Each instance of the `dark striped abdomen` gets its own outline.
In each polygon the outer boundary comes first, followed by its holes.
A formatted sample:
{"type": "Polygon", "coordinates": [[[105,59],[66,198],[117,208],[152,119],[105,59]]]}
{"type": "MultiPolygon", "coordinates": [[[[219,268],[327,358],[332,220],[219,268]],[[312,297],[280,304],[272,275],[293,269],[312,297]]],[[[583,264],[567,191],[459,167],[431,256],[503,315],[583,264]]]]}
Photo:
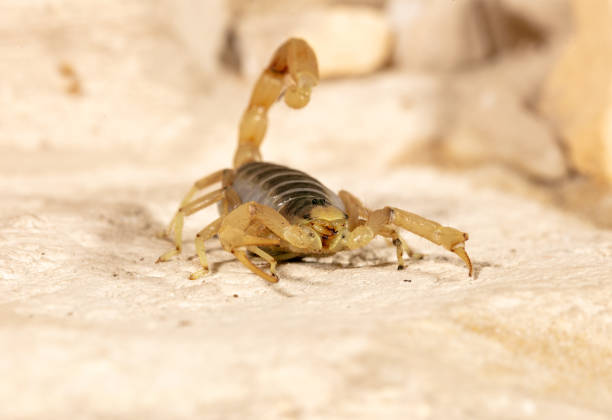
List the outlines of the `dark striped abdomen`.
{"type": "Polygon", "coordinates": [[[234,180],[233,187],[238,194],[242,202],[254,201],[273,208],[291,221],[295,217],[303,218],[314,206],[320,205],[336,207],[344,211],[344,207],[339,197],[318,181],[305,173],[279,165],[265,162],[250,162],[239,167],[234,180]]]}

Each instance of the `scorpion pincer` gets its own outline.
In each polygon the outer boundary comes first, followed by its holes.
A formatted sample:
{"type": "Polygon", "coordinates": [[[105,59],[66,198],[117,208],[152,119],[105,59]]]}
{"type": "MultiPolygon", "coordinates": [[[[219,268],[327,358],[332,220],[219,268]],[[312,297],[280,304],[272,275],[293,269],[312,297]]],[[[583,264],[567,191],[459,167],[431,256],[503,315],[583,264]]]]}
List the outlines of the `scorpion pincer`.
{"type": "Polygon", "coordinates": [[[317,59],[314,52],[304,40],[291,38],[278,48],[268,66],[257,80],[248,105],[239,125],[239,143],[234,157],[233,168],[220,170],[196,181],[181,203],[168,228],[169,235],[173,232],[175,247],[158,258],[158,262],[166,261],[181,252],[184,217],[217,203],[221,215],[196,234],[195,245],[201,268],[189,277],[195,280],[208,272],[209,266],[205,249],[205,241],[217,235],[223,247],[254,273],[271,282],[277,282],[276,268],[277,262],[304,256],[325,256],[347,249],[355,249],[365,246],[377,235],[391,239],[396,249],[399,270],[404,268],[404,255],[413,256],[412,251],[398,233],[400,227],[443,247],[459,256],[465,263],[472,276],[472,265],[464,246],[469,236],[465,233],[400,209],[388,207],[376,210],[367,209],[356,197],[344,190],[336,194],[317,180],[303,172],[283,166],[262,161],[259,149],[267,129],[267,111],[282,95],[288,106],[298,109],[308,104],[312,89],[319,80],[317,59]],[[270,272],[264,271],[250,261],[247,251],[258,256],[269,263],[270,272]],[[220,182],[220,188],[194,198],[197,193],[220,182]]]}

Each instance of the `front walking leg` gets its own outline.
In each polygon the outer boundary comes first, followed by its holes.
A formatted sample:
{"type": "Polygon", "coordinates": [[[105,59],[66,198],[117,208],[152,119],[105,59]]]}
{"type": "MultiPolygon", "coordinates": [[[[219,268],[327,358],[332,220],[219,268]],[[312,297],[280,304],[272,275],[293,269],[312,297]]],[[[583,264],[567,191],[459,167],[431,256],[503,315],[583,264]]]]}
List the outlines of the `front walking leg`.
{"type": "Polygon", "coordinates": [[[473,267],[470,259],[465,249],[465,243],[469,238],[468,234],[451,227],[443,226],[436,222],[415,214],[397,208],[385,207],[382,211],[389,214],[389,222],[394,225],[401,227],[430,241],[445,248],[459,256],[465,263],[468,268],[470,278],[473,274],[473,267]]]}
{"type": "MultiPolygon", "coordinates": [[[[369,218],[370,210],[365,207],[357,197],[347,191],[343,190],[339,192],[339,196],[343,202],[348,216],[349,226],[349,230],[355,230],[356,227],[367,224],[369,218]]],[[[423,255],[413,251],[407,244],[394,227],[388,225],[380,227],[377,234],[390,239],[396,248],[396,253],[398,264],[398,270],[404,269],[405,265],[403,256],[405,252],[411,258],[421,259],[423,255]]],[[[358,246],[354,239],[359,236],[363,242],[368,241],[368,230],[365,228],[359,228],[349,239],[349,248],[364,246],[361,242],[358,246]],[[365,233],[361,235],[355,235],[359,232],[365,233]]],[[[373,231],[371,237],[375,237],[373,231]]]]}
{"type": "Polygon", "coordinates": [[[418,259],[423,258],[423,255],[419,253],[412,250],[398,232],[397,229],[389,226],[381,229],[378,234],[384,237],[391,239],[392,244],[396,247],[396,252],[398,264],[397,270],[403,270],[405,267],[403,255],[405,252],[409,258],[418,259]]]}

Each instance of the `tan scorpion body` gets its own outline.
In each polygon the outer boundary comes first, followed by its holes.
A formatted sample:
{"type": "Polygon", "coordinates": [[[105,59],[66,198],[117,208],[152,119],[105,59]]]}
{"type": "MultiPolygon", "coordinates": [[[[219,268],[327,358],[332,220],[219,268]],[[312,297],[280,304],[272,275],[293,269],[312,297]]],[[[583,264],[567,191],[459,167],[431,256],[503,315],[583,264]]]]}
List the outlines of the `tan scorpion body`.
{"type": "Polygon", "coordinates": [[[271,282],[277,282],[276,262],[308,255],[328,255],[347,249],[354,249],[365,246],[377,235],[391,239],[397,250],[398,269],[404,268],[404,252],[411,256],[412,252],[399,235],[398,228],[402,228],[425,238],[455,253],[464,261],[472,276],[472,264],[463,246],[469,235],[455,229],[396,208],[387,207],[377,210],[369,210],[353,195],[343,190],[336,194],[312,177],[302,172],[279,165],[261,161],[259,149],[267,127],[267,111],[283,94],[286,104],[293,108],[302,108],[309,102],[311,90],[318,82],[318,68],[315,54],[304,40],[292,38],[281,45],[255,85],[249,104],[242,118],[239,129],[239,144],[234,159],[234,169],[224,169],[198,180],[183,200],[168,229],[174,233],[175,248],[159,257],[158,262],[165,261],[181,252],[184,217],[218,202],[220,216],[196,235],[195,244],[201,267],[189,277],[194,280],[209,272],[204,242],[217,234],[223,247],[254,273],[271,282]],[[251,262],[246,251],[257,255],[270,264],[270,272],[266,272],[251,262]],[[196,193],[216,183],[222,183],[220,188],[194,199],[196,193]]]}

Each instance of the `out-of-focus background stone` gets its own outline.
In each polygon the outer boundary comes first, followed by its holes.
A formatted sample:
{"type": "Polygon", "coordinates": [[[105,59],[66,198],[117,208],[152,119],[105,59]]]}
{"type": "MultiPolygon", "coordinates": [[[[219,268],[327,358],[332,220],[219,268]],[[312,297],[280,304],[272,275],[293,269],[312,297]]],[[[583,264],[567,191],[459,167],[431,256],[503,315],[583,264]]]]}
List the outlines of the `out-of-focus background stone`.
{"type": "Polygon", "coordinates": [[[195,418],[539,418],[609,418],[612,411],[610,352],[612,219],[611,9],[608,2],[571,0],[178,0],[0,0],[0,275],[0,418],[195,418]],[[152,263],[171,244],[156,237],[190,184],[198,177],[230,164],[240,115],[248,100],[254,79],[280,42],[290,36],[304,36],[318,52],[322,78],[308,107],[296,112],[280,103],[270,111],[270,125],[263,147],[264,158],[308,171],[336,189],[346,188],[363,197],[369,206],[393,204],[470,232],[469,250],[476,264],[476,278],[470,281],[454,256],[412,237],[427,256],[401,272],[393,270],[393,251],[382,242],[360,252],[324,260],[282,265],[280,286],[266,286],[210,241],[215,274],[196,284],[185,279],[195,266],[192,237],[214,212],[206,211],[187,220],[185,255],[163,266],[152,263]]]}
{"type": "Polygon", "coordinates": [[[242,18],[236,30],[237,41],[240,46],[239,52],[241,68],[246,75],[254,76],[259,74],[270,58],[270,51],[274,51],[283,41],[292,36],[307,39],[317,53],[320,73],[322,78],[365,75],[370,74],[380,69],[388,63],[391,57],[392,37],[391,29],[383,12],[369,7],[343,6],[308,8],[300,11],[293,10],[273,12],[264,14],[256,13],[242,18]]]}
{"type": "Polygon", "coordinates": [[[578,171],[612,183],[612,8],[611,2],[598,0],[586,2],[577,0],[572,2],[575,13],[575,33],[555,68],[546,88],[541,107],[556,125],[568,148],[572,163],[578,171]]]}

